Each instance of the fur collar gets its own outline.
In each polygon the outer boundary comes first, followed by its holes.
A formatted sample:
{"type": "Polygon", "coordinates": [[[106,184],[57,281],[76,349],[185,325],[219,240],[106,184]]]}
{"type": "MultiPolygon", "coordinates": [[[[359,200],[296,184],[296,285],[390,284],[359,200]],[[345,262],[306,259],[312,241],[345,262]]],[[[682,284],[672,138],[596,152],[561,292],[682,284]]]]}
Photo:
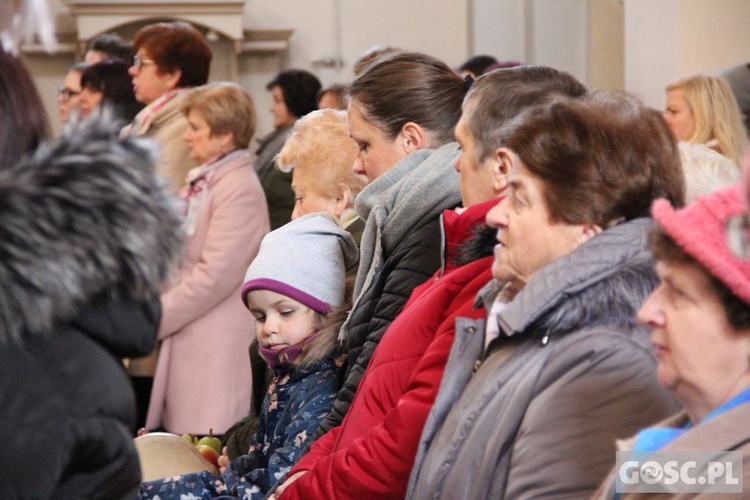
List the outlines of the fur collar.
{"type": "Polygon", "coordinates": [[[154,173],[155,145],[149,140],[130,137],[119,139],[117,126],[108,114],[103,117],[75,123],[68,127],[62,137],[44,144],[30,157],[13,166],[0,170],[0,343],[21,343],[26,337],[51,335],[55,327],[70,322],[93,304],[103,300],[122,299],[143,303],[157,300],[160,287],[181,250],[180,218],[175,198],[154,173]]]}

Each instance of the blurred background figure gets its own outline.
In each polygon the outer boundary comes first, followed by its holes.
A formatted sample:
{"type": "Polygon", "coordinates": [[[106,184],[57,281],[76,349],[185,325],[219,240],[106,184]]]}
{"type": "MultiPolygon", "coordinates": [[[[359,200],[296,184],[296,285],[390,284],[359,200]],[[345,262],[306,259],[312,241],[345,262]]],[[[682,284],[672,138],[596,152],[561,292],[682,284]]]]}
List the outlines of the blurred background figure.
{"type": "Polygon", "coordinates": [[[36,147],[47,136],[44,109],[27,72],[18,60],[0,50],[0,217],[0,312],[0,372],[3,419],[14,424],[0,426],[0,437],[8,453],[0,456],[0,498],[134,498],[141,474],[134,442],[135,401],[120,358],[145,354],[154,348],[160,315],[159,290],[181,249],[180,222],[173,197],[154,174],[152,147],[134,139],[117,140],[118,126],[89,119],[69,126],[61,139],[36,147]]]}
{"type": "Polygon", "coordinates": [[[334,84],[321,89],[318,99],[318,109],[324,109],[328,108],[338,110],[346,110],[346,101],[345,96],[346,90],[346,86],[341,84],[334,84]]]}
{"type": "Polygon", "coordinates": [[[665,118],[678,140],[707,145],[732,160],[739,168],[747,141],[747,133],[742,122],[741,114],[735,97],[726,81],[721,78],[699,74],[677,80],[666,87],[667,95],[665,118]]]}
{"type": "Polygon", "coordinates": [[[697,198],[727,187],[738,182],[741,177],[740,171],[732,160],[703,145],[680,141],[679,146],[681,162],[685,179],[686,194],[685,199],[686,204],[694,202],[697,198]]]}
{"type": "Polygon", "coordinates": [[[197,164],[191,159],[187,145],[181,138],[189,126],[181,110],[185,92],[190,88],[205,84],[208,80],[212,53],[202,34],[188,23],[181,22],[150,24],[135,33],[133,47],[136,54],[129,72],[132,77],[133,89],[137,100],[146,106],[124,130],[123,134],[141,135],[156,139],[161,145],[161,157],[156,171],[166,179],[176,194],[184,186],[186,173],[197,164]]]}
{"type": "Polygon", "coordinates": [[[744,63],[726,69],[720,72],[719,76],[725,79],[730,86],[736,99],[742,114],[746,130],[750,135],[750,63],[744,63]]]}
{"type": "MultiPolygon", "coordinates": [[[[183,22],[151,24],[142,28],[134,35],[133,48],[136,54],[129,69],[136,100],[145,106],[130,123],[122,129],[122,135],[138,135],[154,139],[160,144],[160,154],[156,172],[164,178],[174,193],[179,193],[185,184],[185,178],[189,170],[199,164],[191,157],[189,148],[183,137],[189,126],[182,108],[185,95],[191,87],[202,85],[207,82],[212,54],[210,48],[199,31],[183,22]]],[[[158,351],[146,357],[129,361],[128,371],[135,387],[139,403],[138,426],[144,426],[155,371],[158,351]]]]}
{"type": "Polygon", "coordinates": [[[488,55],[475,55],[467,60],[459,66],[456,72],[463,78],[470,75],[474,80],[486,72],[488,67],[498,62],[495,57],[488,55]]]}
{"type": "Polygon", "coordinates": [[[498,69],[503,69],[516,67],[524,65],[519,61],[508,60],[510,61],[502,61],[492,64],[485,69],[484,74],[498,69]]]}
{"type": "Polygon", "coordinates": [[[81,78],[81,92],[79,96],[81,115],[86,118],[95,110],[106,105],[113,109],[115,116],[125,124],[131,122],[144,105],[136,100],[128,70],[129,66],[126,62],[116,59],[93,64],[84,71],[81,78]]]}
{"type": "Polygon", "coordinates": [[[253,167],[247,146],[255,131],[256,115],[253,101],[237,84],[216,82],[185,93],[181,109],[190,125],[184,136],[192,158],[201,165],[189,172],[187,185],[180,196],[186,203],[185,233],[187,237],[185,254],[176,277],[161,297],[164,312],[159,331],[161,345],[147,419],[148,429],[164,428],[177,434],[190,433],[195,435],[222,434],[231,425],[247,414],[251,399],[251,369],[247,354],[253,331],[252,317],[239,298],[244,272],[256,256],[262,239],[270,228],[264,195],[253,167]]]}
{"type": "Polygon", "coordinates": [[[34,151],[42,141],[49,137],[49,128],[45,111],[35,85],[24,65],[19,59],[5,52],[0,49],[0,170],[14,165],[24,156],[34,151]]]}
{"type": "Polygon", "coordinates": [[[61,122],[67,123],[72,114],[76,114],[80,113],[79,101],[82,88],[81,83],[81,78],[84,71],[89,67],[89,63],[81,62],[70,67],[64,79],[62,84],[58,89],[58,94],[57,99],[61,122]]]}
{"type": "Polygon", "coordinates": [[[321,85],[316,76],[304,70],[290,69],[279,73],[266,87],[272,94],[273,100],[270,110],[274,117],[274,132],[257,139],[259,145],[254,163],[255,169],[260,179],[267,201],[272,231],[290,221],[295,202],[291,184],[291,175],[280,171],[275,167],[276,163],[275,159],[290,134],[297,119],[318,108],[317,100],[321,85]]]}
{"type": "Polygon", "coordinates": [[[89,64],[95,64],[103,61],[115,59],[128,63],[132,60],[134,54],[131,43],[123,39],[118,35],[114,33],[104,33],[93,38],[89,44],[84,60],[89,64]]]}

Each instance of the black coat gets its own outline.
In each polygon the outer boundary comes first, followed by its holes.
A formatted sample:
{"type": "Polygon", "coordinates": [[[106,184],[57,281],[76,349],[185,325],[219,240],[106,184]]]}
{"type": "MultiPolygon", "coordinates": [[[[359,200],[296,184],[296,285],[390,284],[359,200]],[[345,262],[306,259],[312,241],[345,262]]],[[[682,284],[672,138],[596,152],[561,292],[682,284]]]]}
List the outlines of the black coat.
{"type": "Polygon", "coordinates": [[[5,345],[0,348],[0,407],[2,411],[0,435],[6,451],[0,455],[0,470],[5,478],[0,486],[0,498],[103,498],[134,498],[140,481],[140,466],[133,442],[135,419],[134,396],[120,357],[146,355],[154,349],[160,314],[159,301],[139,306],[130,301],[104,300],[67,325],[60,326],[47,338],[31,338],[21,346],[5,345]]]}
{"type": "Polygon", "coordinates": [[[134,498],[141,479],[140,467],[134,443],[135,408],[134,395],[121,358],[146,355],[154,349],[160,317],[159,291],[181,249],[180,221],[172,195],[154,175],[151,143],[136,138],[117,139],[117,129],[107,122],[92,121],[70,127],[63,138],[41,147],[34,156],[16,166],[0,169],[0,421],[0,440],[5,448],[0,456],[0,499],[134,498]]]}

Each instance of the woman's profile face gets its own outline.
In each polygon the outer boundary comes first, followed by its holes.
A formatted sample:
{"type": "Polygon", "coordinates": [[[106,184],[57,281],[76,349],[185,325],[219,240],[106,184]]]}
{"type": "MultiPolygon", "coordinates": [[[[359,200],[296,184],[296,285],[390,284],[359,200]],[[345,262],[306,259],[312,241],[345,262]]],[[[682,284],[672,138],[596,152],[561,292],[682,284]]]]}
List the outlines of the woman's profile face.
{"type": "Polygon", "coordinates": [[[79,97],[79,100],[81,115],[85,117],[89,115],[92,111],[100,106],[103,98],[103,93],[90,86],[85,86],[82,90],[79,97]]]}
{"type": "Polygon", "coordinates": [[[750,384],[750,332],[738,332],[729,324],[725,310],[706,272],[697,263],[669,263],[661,261],[655,266],[660,283],[638,312],[639,322],[650,327],[652,335],[652,345],[658,360],[657,376],[661,384],[674,392],[678,399],[686,405],[699,405],[710,410],[719,406],[750,384]]]}
{"type": "Polygon", "coordinates": [[[678,141],[688,141],[693,137],[695,130],[695,121],[692,109],[685,96],[684,90],[681,87],[668,92],[665,113],[665,119],[676,137],[678,141]]]}
{"type": "Polygon", "coordinates": [[[581,226],[559,221],[552,221],[550,212],[544,197],[544,181],[530,172],[521,162],[517,161],[510,174],[510,194],[488,212],[486,219],[488,225],[497,229],[497,239],[499,244],[495,246],[495,257],[492,269],[493,276],[499,280],[513,282],[516,289],[520,289],[532,278],[534,274],[552,262],[572,252],[581,242],[581,226]]]}
{"type": "Polygon", "coordinates": [[[297,117],[290,112],[284,99],[282,88],[279,86],[275,86],[271,88],[272,96],[272,103],[270,108],[269,108],[274,117],[273,127],[277,129],[286,128],[294,124],[297,118],[297,117]]]}
{"type": "Polygon", "coordinates": [[[132,76],[133,91],[137,100],[142,103],[149,104],[162,96],[175,89],[179,76],[172,73],[165,73],[161,72],[157,64],[150,56],[144,48],[140,48],[134,60],[134,64],[129,68],[128,73],[132,76]]]}
{"type": "Polygon", "coordinates": [[[386,172],[407,155],[407,151],[402,146],[398,137],[393,140],[388,139],[384,133],[376,126],[366,120],[361,110],[360,104],[356,100],[352,100],[347,110],[350,135],[357,144],[358,150],[353,166],[354,172],[366,176],[369,182],[371,182],[386,172]]]}
{"type": "Polygon", "coordinates": [[[193,109],[188,112],[187,119],[189,126],[183,136],[183,140],[188,144],[191,158],[202,164],[228,150],[231,139],[231,134],[225,135],[217,135],[212,133],[210,126],[202,114],[193,109]]]}
{"type": "Polygon", "coordinates": [[[313,177],[315,170],[309,168],[295,168],[292,172],[292,186],[295,196],[295,204],[291,219],[294,220],[300,217],[311,213],[322,212],[326,212],[336,218],[340,216],[336,211],[336,202],[335,195],[329,195],[323,192],[319,189],[313,177]]]}
{"type": "Polygon", "coordinates": [[[61,121],[64,123],[68,121],[71,113],[79,111],[79,101],[81,90],[81,82],[82,72],[78,71],[69,71],[65,77],[62,85],[58,94],[58,104],[61,121]]]}

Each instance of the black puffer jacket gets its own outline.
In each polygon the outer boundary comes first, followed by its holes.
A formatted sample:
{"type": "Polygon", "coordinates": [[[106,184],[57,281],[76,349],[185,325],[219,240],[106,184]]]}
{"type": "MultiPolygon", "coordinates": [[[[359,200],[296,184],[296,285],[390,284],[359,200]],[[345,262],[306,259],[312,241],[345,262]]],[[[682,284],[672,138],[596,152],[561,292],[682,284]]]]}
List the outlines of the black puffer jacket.
{"type": "Polygon", "coordinates": [[[458,153],[457,144],[449,143],[436,150],[421,150],[411,154],[369,185],[359,194],[355,205],[358,213],[367,221],[361,244],[360,270],[356,281],[364,283],[363,290],[342,330],[348,363],[343,382],[330,414],[323,420],[314,437],[316,439],[332,428],[341,424],[372,356],[386,329],[404,307],[415,288],[433,275],[441,265],[441,241],[440,216],[443,210],[453,208],[461,202],[458,175],[453,166],[458,153]]]}
{"type": "Polygon", "coordinates": [[[0,172],[0,396],[0,440],[5,448],[0,458],[0,499],[134,498],[140,481],[140,467],[133,442],[135,418],[134,396],[120,358],[144,355],[154,349],[160,316],[158,292],[181,248],[180,224],[173,198],[154,175],[152,148],[140,139],[117,140],[117,130],[106,122],[91,122],[70,128],[64,137],[41,148],[32,158],[0,172]]]}

